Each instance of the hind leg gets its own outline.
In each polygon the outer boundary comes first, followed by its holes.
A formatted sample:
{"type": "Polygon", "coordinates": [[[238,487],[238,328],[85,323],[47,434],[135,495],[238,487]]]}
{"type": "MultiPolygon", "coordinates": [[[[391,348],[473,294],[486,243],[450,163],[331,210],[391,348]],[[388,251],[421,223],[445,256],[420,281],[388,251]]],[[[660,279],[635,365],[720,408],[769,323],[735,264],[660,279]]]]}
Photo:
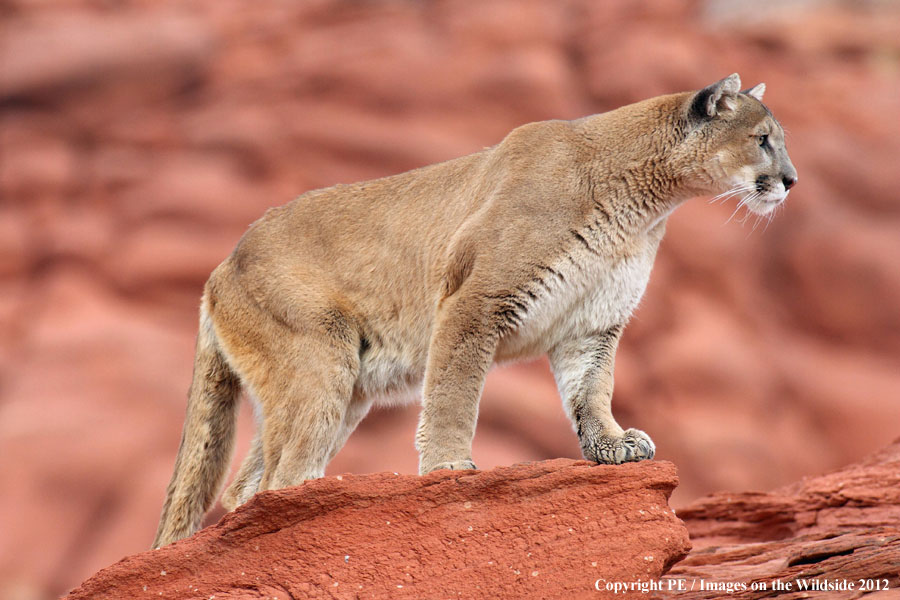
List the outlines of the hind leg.
{"type": "MultiPolygon", "coordinates": [[[[222,505],[229,511],[247,502],[253,495],[259,491],[265,465],[262,438],[262,425],[259,424],[250,449],[235,478],[222,497],[222,505]]],[[[345,444],[349,437],[371,408],[372,400],[356,392],[345,413],[340,427],[325,463],[329,463],[345,444]]]]}
{"type": "Polygon", "coordinates": [[[240,503],[256,492],[299,484],[304,480],[322,476],[349,405],[359,371],[360,338],[350,319],[323,299],[316,302],[308,297],[290,306],[290,310],[275,314],[250,304],[240,316],[240,328],[223,340],[226,351],[258,403],[258,438],[241,468],[236,481],[229,490],[229,504],[240,503]]]}
{"type": "Polygon", "coordinates": [[[229,512],[247,501],[259,490],[259,486],[264,470],[264,465],[262,445],[262,428],[258,425],[250,449],[233,481],[225,491],[221,499],[222,504],[229,512]]]}
{"type": "Polygon", "coordinates": [[[361,421],[368,413],[372,405],[372,399],[365,396],[358,392],[356,392],[344,416],[340,429],[332,447],[328,459],[328,463],[338,453],[361,421]]]}
{"type": "Polygon", "coordinates": [[[298,484],[305,480],[322,477],[336,439],[338,438],[349,399],[349,388],[345,383],[350,377],[342,373],[333,378],[307,371],[295,377],[295,381],[278,400],[267,404],[264,416],[265,434],[262,445],[264,469],[259,485],[259,490],[278,489],[298,484]]]}
{"type": "Polygon", "coordinates": [[[323,476],[332,449],[341,432],[341,427],[348,410],[359,369],[358,347],[343,336],[337,341],[333,335],[313,335],[309,333],[302,336],[293,336],[290,352],[286,354],[275,354],[271,362],[280,362],[269,367],[267,377],[252,386],[260,402],[262,417],[262,454],[264,467],[258,490],[277,489],[298,484],[305,480],[323,476]]]}
{"type": "Polygon", "coordinates": [[[232,482],[224,492],[221,501],[223,506],[230,511],[243,504],[253,496],[259,490],[259,486],[264,470],[263,447],[263,424],[259,399],[248,388],[248,395],[252,405],[255,419],[255,431],[250,448],[232,482]]]}

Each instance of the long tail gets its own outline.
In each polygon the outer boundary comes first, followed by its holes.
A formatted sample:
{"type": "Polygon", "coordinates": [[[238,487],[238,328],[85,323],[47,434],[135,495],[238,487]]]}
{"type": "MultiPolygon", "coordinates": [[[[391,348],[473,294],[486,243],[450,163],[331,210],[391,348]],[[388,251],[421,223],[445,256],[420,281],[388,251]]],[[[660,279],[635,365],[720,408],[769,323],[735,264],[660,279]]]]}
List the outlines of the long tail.
{"type": "Polygon", "coordinates": [[[173,475],[167,489],[167,494],[153,548],[158,548],[191,535],[200,528],[204,514],[209,510],[221,490],[233,451],[238,402],[241,385],[237,376],[226,363],[218,347],[204,301],[201,311],[200,328],[197,340],[193,378],[189,393],[186,417],[173,475]]]}

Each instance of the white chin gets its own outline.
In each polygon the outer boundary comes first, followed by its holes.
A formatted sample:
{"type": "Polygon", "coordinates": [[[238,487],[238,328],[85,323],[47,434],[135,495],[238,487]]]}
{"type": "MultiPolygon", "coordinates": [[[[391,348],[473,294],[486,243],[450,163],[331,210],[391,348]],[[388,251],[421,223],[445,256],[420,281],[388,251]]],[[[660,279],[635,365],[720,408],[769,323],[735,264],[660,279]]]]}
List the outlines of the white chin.
{"type": "Polygon", "coordinates": [[[781,194],[767,194],[761,197],[749,200],[746,205],[749,210],[756,215],[765,216],[769,214],[777,208],[787,197],[787,193],[781,194]]]}

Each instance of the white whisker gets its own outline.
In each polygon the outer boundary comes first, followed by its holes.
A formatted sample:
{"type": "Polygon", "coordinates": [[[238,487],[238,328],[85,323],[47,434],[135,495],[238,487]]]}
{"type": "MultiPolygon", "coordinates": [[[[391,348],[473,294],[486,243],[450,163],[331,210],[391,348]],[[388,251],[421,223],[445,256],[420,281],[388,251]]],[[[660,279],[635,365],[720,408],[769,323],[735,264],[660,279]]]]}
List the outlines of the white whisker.
{"type": "Polygon", "coordinates": [[[767,221],[764,227],[763,232],[764,233],[766,232],[769,226],[773,221],[775,216],[779,209],[784,205],[783,201],[777,205],[773,211],[766,216],[767,221]]]}
{"type": "Polygon", "coordinates": [[[756,219],[755,220],[752,228],[750,234],[754,233],[759,225],[761,221],[766,220],[768,221],[766,216],[764,215],[756,215],[756,219]]]}
{"type": "Polygon", "coordinates": [[[755,214],[749,207],[750,203],[755,201],[759,197],[762,195],[758,192],[754,192],[745,199],[744,205],[747,209],[744,215],[739,222],[742,226],[747,222],[751,215],[755,214]]]}
{"type": "Polygon", "coordinates": [[[749,196],[745,197],[741,199],[731,216],[726,220],[724,224],[727,225],[731,221],[741,208],[745,206],[749,199],[753,197],[753,193],[749,196]]]}
{"type": "Polygon", "coordinates": [[[708,202],[711,203],[719,201],[722,202],[726,201],[736,195],[755,189],[755,184],[741,184],[711,198],[708,202]]]}

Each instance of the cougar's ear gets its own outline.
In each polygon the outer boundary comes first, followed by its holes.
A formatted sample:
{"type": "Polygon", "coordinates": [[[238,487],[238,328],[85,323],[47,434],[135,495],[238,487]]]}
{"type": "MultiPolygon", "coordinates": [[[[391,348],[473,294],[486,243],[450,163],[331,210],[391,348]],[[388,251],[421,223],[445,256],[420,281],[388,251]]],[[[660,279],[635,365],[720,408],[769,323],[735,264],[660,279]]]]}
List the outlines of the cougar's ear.
{"type": "Polygon", "coordinates": [[[699,119],[708,119],[717,116],[720,112],[733,109],[735,97],[740,89],[741,83],[738,73],[733,73],[727,77],[697,92],[692,100],[691,109],[692,115],[699,119]]]}
{"type": "Polygon", "coordinates": [[[760,101],[760,103],[763,99],[763,96],[766,90],[766,83],[760,83],[752,88],[742,91],[744,93],[760,101]]]}

